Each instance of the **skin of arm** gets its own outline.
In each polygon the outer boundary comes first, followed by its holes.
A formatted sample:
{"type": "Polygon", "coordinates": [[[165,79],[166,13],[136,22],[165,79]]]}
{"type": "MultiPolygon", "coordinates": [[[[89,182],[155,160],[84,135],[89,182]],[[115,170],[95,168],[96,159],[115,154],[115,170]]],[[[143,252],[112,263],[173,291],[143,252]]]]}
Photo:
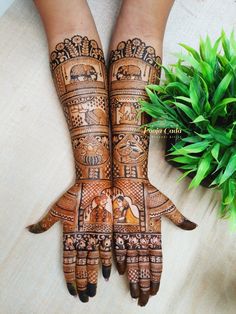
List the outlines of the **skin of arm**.
{"type": "Polygon", "coordinates": [[[155,295],[159,288],[162,269],[161,224],[161,217],[165,216],[182,229],[189,230],[194,229],[196,225],[185,218],[170,200],[150,183],[147,175],[149,136],[140,129],[141,125],[147,122],[147,118],[143,115],[138,114],[140,109],[139,100],[146,98],[145,85],[159,83],[162,43],[166,21],[173,2],[164,0],[159,1],[153,0],[142,1],[124,0],[121,8],[111,45],[109,80],[110,98],[110,104],[112,116],[113,175],[113,201],[115,250],[117,267],[120,274],[124,274],[126,269],[132,298],[138,298],[139,305],[143,306],[147,304],[150,295],[155,295]]]}
{"type": "Polygon", "coordinates": [[[86,302],[96,294],[99,260],[102,262],[102,270],[104,278],[108,280],[111,269],[112,219],[111,184],[111,163],[109,141],[109,115],[106,71],[103,53],[95,25],[86,1],[82,0],[75,1],[51,0],[37,0],[35,3],[43,21],[47,36],[50,55],[50,65],[53,79],[56,89],[69,129],[75,162],[76,182],[49,210],[47,214],[37,223],[28,227],[31,232],[40,233],[49,229],[55,222],[60,221],[63,226],[63,269],[69,292],[73,295],[77,294],[82,302],[86,302]]]}

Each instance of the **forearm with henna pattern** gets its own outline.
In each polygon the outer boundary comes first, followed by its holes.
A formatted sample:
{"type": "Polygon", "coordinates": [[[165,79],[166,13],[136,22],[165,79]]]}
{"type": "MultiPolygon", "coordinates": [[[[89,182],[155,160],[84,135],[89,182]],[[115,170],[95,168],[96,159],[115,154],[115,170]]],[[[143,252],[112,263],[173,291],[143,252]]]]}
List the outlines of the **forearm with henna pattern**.
{"type": "Polygon", "coordinates": [[[133,38],[119,43],[116,49],[111,51],[110,64],[110,100],[112,116],[113,167],[113,205],[115,246],[117,265],[119,273],[124,274],[126,266],[130,285],[131,296],[139,299],[139,304],[143,306],[148,302],[149,295],[155,295],[159,288],[162,266],[161,235],[161,216],[165,215],[172,220],[175,224],[184,229],[194,229],[196,225],[188,221],[177,209],[171,200],[150,184],[147,174],[149,136],[140,129],[141,125],[147,122],[146,117],[139,114],[140,109],[139,100],[146,98],[145,85],[149,83],[157,83],[160,76],[160,66],[161,58],[157,56],[154,48],[137,38],[133,38]]]}
{"type": "MultiPolygon", "coordinates": [[[[139,100],[147,98],[145,87],[148,84],[158,83],[160,76],[160,68],[161,58],[157,56],[153,47],[146,45],[141,39],[135,38],[119,43],[116,50],[111,52],[110,62],[111,66],[110,73],[110,98],[112,110],[112,130],[113,152],[113,176],[114,186],[117,187],[121,184],[138,185],[141,183],[149,183],[148,176],[148,161],[149,135],[142,131],[141,125],[147,122],[147,117],[140,113],[140,107],[139,100]]],[[[136,231],[159,231],[158,227],[155,225],[156,230],[152,229],[152,218],[148,215],[140,217],[140,226],[136,228],[136,231]]],[[[171,212],[174,208],[171,204],[169,209],[166,202],[163,211],[171,212]]],[[[176,219],[180,219],[177,214],[176,219]]]]}
{"type": "Polygon", "coordinates": [[[54,51],[50,55],[50,64],[55,85],[69,128],[75,161],[76,175],[76,182],[52,207],[44,218],[38,224],[30,226],[30,231],[36,233],[42,232],[48,229],[59,220],[63,223],[63,232],[64,255],[63,264],[65,277],[69,291],[73,296],[77,291],[82,302],[87,302],[89,297],[95,296],[97,283],[99,256],[103,266],[103,274],[106,279],[110,277],[111,259],[112,217],[111,190],[111,162],[109,146],[109,125],[107,83],[103,52],[95,40],[91,40],[84,36],[76,35],[71,38],[67,38],[57,44],[54,51]]]}
{"type": "Polygon", "coordinates": [[[96,41],[77,35],[70,39],[66,39],[57,45],[55,50],[51,54],[51,65],[52,73],[57,90],[69,128],[75,160],[76,176],[76,180],[82,181],[83,180],[98,180],[111,181],[111,172],[109,144],[108,102],[106,72],[103,53],[96,41]]]}
{"type": "Polygon", "coordinates": [[[110,73],[110,96],[112,111],[113,156],[113,173],[114,183],[119,182],[119,179],[125,178],[132,181],[141,179],[141,181],[148,180],[147,175],[147,165],[148,157],[149,137],[140,128],[146,121],[147,117],[143,115],[139,115],[139,108],[140,110],[139,100],[146,98],[145,85],[148,83],[155,83],[159,80],[160,74],[160,68],[161,58],[155,54],[154,48],[147,45],[138,38],[134,38],[119,43],[116,50],[111,52],[110,61],[111,66],[110,73]]]}

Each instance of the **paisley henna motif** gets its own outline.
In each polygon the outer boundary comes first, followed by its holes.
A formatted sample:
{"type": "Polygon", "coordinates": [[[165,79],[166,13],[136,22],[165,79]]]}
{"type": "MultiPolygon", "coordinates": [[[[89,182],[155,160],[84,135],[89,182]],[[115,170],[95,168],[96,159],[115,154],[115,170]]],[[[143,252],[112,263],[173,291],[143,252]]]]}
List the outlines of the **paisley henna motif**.
{"type": "Polygon", "coordinates": [[[137,37],[126,41],[122,41],[117,45],[117,49],[111,52],[110,63],[110,98],[112,117],[113,165],[113,177],[114,181],[113,194],[114,233],[117,267],[120,274],[124,274],[126,268],[130,286],[131,296],[139,299],[139,304],[143,306],[148,302],[149,296],[156,294],[159,288],[162,266],[161,233],[161,216],[169,217],[177,226],[187,230],[193,229],[197,226],[186,219],[169,199],[149,183],[147,175],[147,165],[149,141],[149,137],[141,131],[140,126],[147,121],[147,117],[139,114],[139,100],[146,98],[145,87],[146,83],[157,83],[160,76],[160,67],[161,59],[157,56],[153,47],[147,45],[137,37]]]}
{"type": "Polygon", "coordinates": [[[101,258],[103,275],[107,280],[110,276],[111,264],[112,226],[111,173],[111,167],[109,142],[108,101],[106,75],[103,52],[95,41],[75,34],[71,39],[67,39],[56,45],[55,51],[51,53],[51,66],[52,74],[57,91],[69,128],[75,160],[76,176],[76,182],[52,207],[43,219],[35,225],[29,226],[29,230],[34,233],[38,233],[48,230],[55,222],[60,221],[63,225],[63,240],[64,250],[63,267],[68,289],[72,295],[78,294],[81,301],[85,302],[96,293],[99,260],[101,258]]]}

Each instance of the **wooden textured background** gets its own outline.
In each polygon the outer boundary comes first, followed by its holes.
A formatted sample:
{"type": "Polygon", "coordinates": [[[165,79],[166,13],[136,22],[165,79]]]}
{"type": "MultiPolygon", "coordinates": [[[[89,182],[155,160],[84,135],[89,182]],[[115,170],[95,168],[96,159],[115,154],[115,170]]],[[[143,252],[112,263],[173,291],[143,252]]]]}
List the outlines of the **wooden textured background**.
{"type": "MultiPolygon", "coordinates": [[[[181,231],[166,220],[163,225],[164,270],[159,294],[151,299],[146,308],[140,308],[130,299],[126,279],[119,276],[114,267],[109,283],[100,278],[97,296],[87,304],[83,304],[68,294],[64,282],[61,264],[61,244],[62,236],[60,226],[56,225],[48,232],[38,236],[27,233],[25,226],[37,221],[51,203],[70,186],[74,179],[74,172],[72,154],[66,123],[53,86],[48,65],[46,38],[38,15],[31,0],[17,0],[0,19],[0,188],[1,214],[0,249],[0,314],[73,314],[77,313],[122,314],[154,313],[165,314],[236,314],[236,233],[230,232],[227,222],[217,219],[217,194],[201,187],[194,191],[187,191],[188,178],[179,185],[175,182],[180,173],[163,160],[164,144],[153,136],[150,152],[149,170],[151,181],[174,201],[186,216],[198,223],[198,228],[192,232],[181,231]]],[[[197,47],[199,35],[209,34],[213,39],[218,36],[222,27],[228,32],[236,25],[236,0],[178,0],[174,5],[166,31],[164,53],[164,63],[171,63],[176,59],[171,53],[180,50],[178,43],[183,42],[197,47]]],[[[89,0],[104,47],[106,51],[114,22],[120,4],[120,0],[89,0]]]]}

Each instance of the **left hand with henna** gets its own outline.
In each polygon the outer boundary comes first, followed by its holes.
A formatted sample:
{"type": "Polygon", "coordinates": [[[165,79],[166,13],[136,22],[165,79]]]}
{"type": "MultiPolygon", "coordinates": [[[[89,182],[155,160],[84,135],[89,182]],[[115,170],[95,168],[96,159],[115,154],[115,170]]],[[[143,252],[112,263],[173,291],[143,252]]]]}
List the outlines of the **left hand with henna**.
{"type": "Polygon", "coordinates": [[[81,302],[87,302],[89,297],[93,297],[96,293],[99,262],[101,258],[103,274],[106,280],[110,277],[111,265],[112,219],[111,188],[111,170],[109,146],[108,99],[105,67],[103,53],[96,40],[90,40],[85,36],[76,35],[57,44],[55,50],[51,52],[51,68],[55,85],[63,108],[70,132],[75,161],[76,175],[76,182],[52,207],[43,219],[35,225],[29,226],[29,232],[40,233],[49,229],[55,222],[60,221],[63,225],[63,245],[64,249],[63,260],[63,267],[68,289],[72,295],[78,294],[81,302]]]}
{"type": "Polygon", "coordinates": [[[67,122],[71,140],[75,163],[76,183],[52,206],[48,212],[37,224],[29,226],[29,232],[38,233],[46,231],[59,220],[63,226],[63,268],[66,282],[70,294],[79,296],[81,302],[86,302],[96,294],[99,264],[101,260],[104,279],[108,280],[111,271],[112,223],[111,182],[111,163],[109,141],[109,126],[107,80],[104,57],[96,27],[86,0],[34,0],[41,16],[46,32],[50,54],[50,64],[52,75],[58,96],[67,122]]]}

